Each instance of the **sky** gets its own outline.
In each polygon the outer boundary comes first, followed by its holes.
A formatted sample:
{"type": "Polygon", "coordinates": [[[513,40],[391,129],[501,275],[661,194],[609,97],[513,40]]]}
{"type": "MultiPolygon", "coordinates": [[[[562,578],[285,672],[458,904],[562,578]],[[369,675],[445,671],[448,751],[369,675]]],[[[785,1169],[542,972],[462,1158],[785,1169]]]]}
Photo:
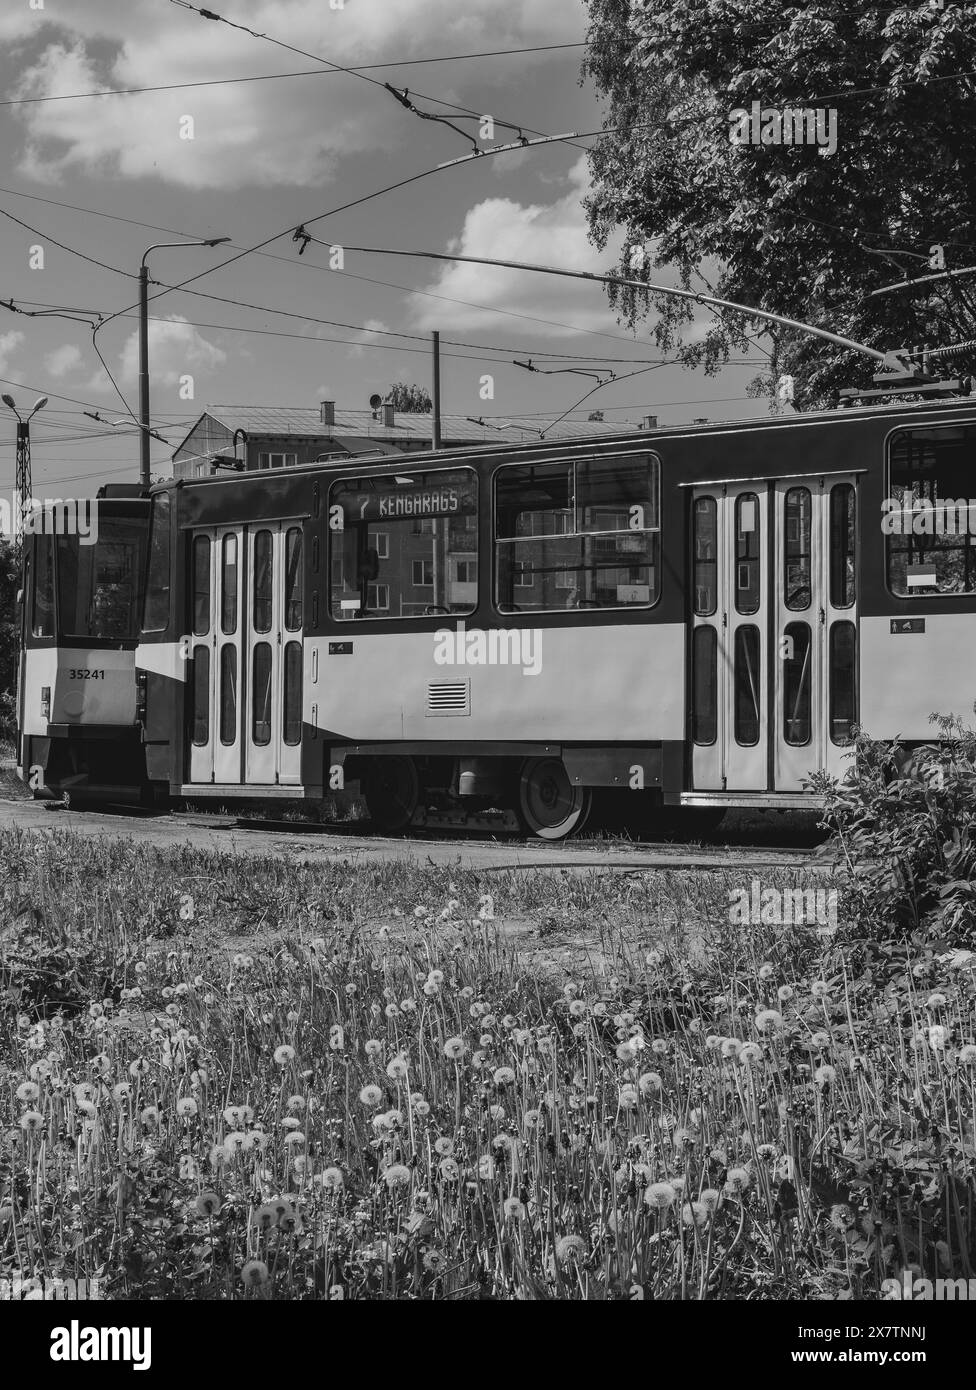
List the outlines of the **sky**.
{"type": "MultiPolygon", "coordinates": [[[[255,33],[207,19],[178,0],[8,0],[0,13],[0,300],[34,312],[34,318],[0,307],[0,383],[23,411],[42,393],[51,399],[31,424],[34,495],[85,494],[105,482],[138,479],[138,440],[129,411],[138,410],[137,275],[142,254],[152,243],[227,236],[228,246],[158,249],[151,254],[150,357],[152,424],[170,443],[152,443],[152,474],[169,477],[171,453],[208,403],[315,406],[325,398],[354,410],[398,380],[430,386],[430,332],[441,332],[442,410],[490,420],[533,414],[541,426],[574,407],[599,380],[567,371],[546,375],[514,366],[514,359],[623,375],[660,357],[645,325],[634,333],[618,321],[600,286],[519,271],[347,251],[346,247],[423,250],[541,262],[590,271],[615,271],[619,244],[599,253],[588,240],[582,202],[588,191],[587,139],[552,143],[425,171],[517,136],[598,130],[602,119],[598,95],[578,80],[588,14],[579,0],[217,0],[212,11],[255,33]],[[384,88],[388,81],[421,109],[455,119],[462,133],[410,113],[384,88]],[[493,119],[493,129],[459,116],[457,106],[493,119]],[[292,233],[300,224],[315,238],[300,252],[292,233]],[[362,69],[359,76],[328,69],[328,63],[362,69]],[[109,319],[92,339],[93,315],[109,319]],[[198,275],[184,290],[164,290],[198,275]]],[[[757,416],[767,408],[743,394],[759,366],[731,366],[715,377],[666,365],[601,388],[577,407],[581,421],[595,408],[624,425],[655,413],[663,424],[757,416]]],[[[0,491],[14,481],[14,416],[0,409],[0,491]]]]}

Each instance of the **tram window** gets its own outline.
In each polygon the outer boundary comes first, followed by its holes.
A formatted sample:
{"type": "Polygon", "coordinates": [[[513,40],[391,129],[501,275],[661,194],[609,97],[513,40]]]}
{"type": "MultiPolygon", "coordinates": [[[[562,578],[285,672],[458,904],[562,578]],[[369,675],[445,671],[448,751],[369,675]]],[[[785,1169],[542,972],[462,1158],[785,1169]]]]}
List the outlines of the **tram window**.
{"type": "Polygon", "coordinates": [[[193,675],[192,740],[195,746],[205,746],[209,741],[210,707],[210,652],[208,646],[198,645],[193,648],[193,675]]]}
{"type": "Polygon", "coordinates": [[[973,462],[976,428],[961,426],[900,431],[889,442],[887,495],[883,503],[881,523],[886,539],[888,586],[899,597],[932,597],[939,594],[962,594],[976,592],[976,500],[973,496],[973,462]]]}
{"type": "Polygon", "coordinates": [[[221,630],[224,635],[231,635],[236,631],[237,625],[238,593],[238,536],[234,533],[228,533],[223,536],[222,547],[222,564],[221,587],[222,594],[221,617],[221,630]]]}
{"type": "Polygon", "coordinates": [[[285,541],[285,628],[289,631],[299,631],[302,626],[302,590],[303,578],[302,555],[302,530],[296,526],[287,530],[285,541]]]}
{"type": "Polygon", "coordinates": [[[253,607],[253,627],[256,632],[265,633],[271,631],[272,619],[272,577],[273,535],[267,529],[256,532],[254,539],[253,607]]]}
{"type": "Polygon", "coordinates": [[[831,741],[836,745],[846,745],[851,742],[857,717],[856,702],[856,633],[854,624],[849,622],[837,622],[831,627],[829,645],[829,716],[831,741]]]}
{"type": "Polygon", "coordinates": [[[210,582],[211,540],[208,535],[199,535],[194,538],[192,554],[193,584],[193,635],[205,635],[210,629],[210,582]]]}
{"type": "Polygon", "coordinates": [[[477,605],[478,483],[473,468],[423,470],[411,468],[401,472],[334,481],[329,492],[330,586],[330,613],[334,620],[433,618],[471,613],[477,605]]]}
{"type": "Polygon", "coordinates": [[[693,695],[692,730],[694,742],[699,745],[715,744],[717,734],[717,633],[715,628],[708,624],[694,628],[693,647],[693,695]]]}
{"type": "Polygon", "coordinates": [[[261,642],[254,647],[252,661],[252,741],[257,746],[267,746],[271,739],[271,694],[272,650],[269,643],[261,642]]]}
{"type": "Polygon", "coordinates": [[[171,559],[171,496],[168,492],[156,495],[152,502],[150,542],[143,627],[148,632],[162,631],[168,626],[170,613],[171,559]]]}
{"type": "Polygon", "coordinates": [[[744,493],[737,496],[735,510],[736,550],[736,611],[742,614],[752,614],[758,611],[760,600],[760,526],[758,497],[753,493],[744,493]]]}
{"type": "Polygon", "coordinates": [[[36,559],[35,582],[31,630],[34,637],[54,637],[54,615],[55,595],[54,572],[54,545],[51,537],[47,535],[38,535],[36,539],[36,559]]]}
{"type": "Polygon", "coordinates": [[[717,504],[715,498],[708,496],[696,498],[694,506],[693,526],[694,532],[694,613],[699,616],[709,616],[715,613],[717,606],[717,504]]]}
{"type": "Polygon", "coordinates": [[[836,609],[851,607],[855,600],[856,570],[855,566],[856,548],[856,495],[853,485],[844,483],[833,486],[830,496],[830,603],[836,609]]]}
{"type": "Polygon", "coordinates": [[[792,746],[804,746],[811,741],[811,633],[808,623],[795,622],[786,625],[783,636],[787,639],[786,654],[783,660],[783,725],[785,742],[792,746]]]}
{"type": "Polygon", "coordinates": [[[64,637],[121,641],[137,638],[142,600],[146,536],[144,522],[132,518],[107,516],[100,519],[98,539],[95,545],[80,544],[77,536],[62,535],[57,538],[58,594],[61,632],[64,637]]]}
{"type": "Polygon", "coordinates": [[[809,608],[812,600],[811,583],[811,559],[812,507],[810,490],[805,487],[793,487],[784,494],[784,591],[786,608],[792,611],[802,611],[809,608]]]}
{"type": "Polygon", "coordinates": [[[659,461],[653,455],[599,459],[549,464],[532,464],[502,467],[496,476],[494,518],[496,603],[500,612],[544,611],[651,606],[658,598],[660,563],[660,492],[659,461]]]}
{"type": "Polygon", "coordinates": [[[283,696],[283,740],[286,745],[295,746],[301,742],[302,724],[302,651],[300,643],[292,641],[286,644],[284,652],[283,696]]]}
{"type": "Polygon", "coordinates": [[[759,742],[760,728],[760,638],[758,626],[739,626],[735,632],[734,655],[734,733],[736,742],[743,746],[753,746],[759,742]]]}
{"type": "Polygon", "coordinates": [[[231,745],[236,741],[237,729],[237,647],[232,642],[222,645],[220,659],[220,740],[226,746],[231,745]]]}

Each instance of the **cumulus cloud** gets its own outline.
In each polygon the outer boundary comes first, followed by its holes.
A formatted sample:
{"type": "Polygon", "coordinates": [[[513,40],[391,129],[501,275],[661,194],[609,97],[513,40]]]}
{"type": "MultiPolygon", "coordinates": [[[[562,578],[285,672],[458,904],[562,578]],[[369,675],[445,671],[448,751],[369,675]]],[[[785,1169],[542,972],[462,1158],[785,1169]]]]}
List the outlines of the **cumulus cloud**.
{"type": "Polygon", "coordinates": [[[381,334],[388,329],[388,325],[379,319],[372,318],[366,320],[364,326],[365,332],[361,334],[360,344],[349,349],[348,357],[363,357],[365,345],[378,341],[381,334]]]}
{"type": "Polygon", "coordinates": [[[47,374],[56,378],[62,378],[82,364],[83,356],[80,349],[74,344],[65,344],[44,356],[44,367],[47,374]]]}
{"type": "MultiPolygon", "coordinates": [[[[74,101],[46,101],[13,108],[25,134],[19,171],[36,179],[54,181],[73,168],[119,177],[157,177],[183,186],[221,188],[312,184],[330,179],[340,158],[370,150],[390,150],[411,129],[386,93],[348,75],[324,70],[309,77],[74,101]]],[[[24,5],[0,17],[0,35],[15,51],[22,72],[10,97],[46,97],[111,88],[151,87],[314,68],[314,62],[287,54],[249,35],[152,0],[126,0],[122,30],[118,0],[87,0],[82,4],[33,12],[24,5]]],[[[321,0],[235,0],[234,19],[341,65],[367,64],[384,59],[578,41],[584,34],[585,11],[580,0],[401,0],[347,0],[340,10],[321,0]]],[[[453,68],[430,69],[429,89],[448,100],[465,100],[453,68]]],[[[527,74],[545,55],[518,58],[527,74]]],[[[443,149],[448,155],[455,144],[445,132],[443,149]]]]}
{"type": "MultiPolygon", "coordinates": [[[[588,188],[587,162],[585,154],[570,170],[563,195],[549,204],[522,204],[506,198],[487,198],[469,209],[461,233],[447,244],[448,253],[533,262],[588,272],[614,270],[618,255],[616,244],[601,253],[589,242],[582,200],[588,188]]],[[[427,291],[469,302],[460,304],[415,297],[416,312],[422,327],[473,330],[497,327],[498,318],[488,310],[517,308],[520,313],[589,329],[612,330],[615,322],[601,287],[532,272],[459,263],[447,265],[427,291]]],[[[506,332],[538,333],[538,325],[513,318],[506,322],[506,332]]],[[[551,331],[568,333],[572,330],[555,328],[551,331]]]]}
{"type": "Polygon", "coordinates": [[[25,334],[16,329],[0,334],[0,374],[6,373],[10,358],[25,341],[25,334]]]}
{"type": "MultiPolygon", "coordinates": [[[[177,386],[184,375],[193,375],[220,367],[227,359],[227,353],[204,338],[196,328],[181,316],[173,315],[164,320],[154,319],[149,323],[149,356],[151,381],[154,386],[177,386]]],[[[134,332],[126,341],[120,357],[120,372],[123,380],[131,384],[138,377],[138,333],[134,332]]]]}

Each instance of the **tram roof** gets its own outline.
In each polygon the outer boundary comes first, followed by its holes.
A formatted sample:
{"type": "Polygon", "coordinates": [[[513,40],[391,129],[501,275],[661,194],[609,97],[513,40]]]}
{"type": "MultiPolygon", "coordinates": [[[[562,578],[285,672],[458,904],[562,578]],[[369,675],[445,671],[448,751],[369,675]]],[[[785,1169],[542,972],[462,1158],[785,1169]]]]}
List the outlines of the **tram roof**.
{"type": "MultiPolygon", "coordinates": [[[[798,429],[849,423],[869,419],[909,420],[914,416],[937,417],[969,412],[976,417],[976,396],[913,402],[901,402],[839,407],[790,415],[689,423],[643,429],[633,427],[619,430],[603,426],[599,433],[590,432],[561,434],[553,438],[457,445],[437,450],[394,451],[372,458],[353,458],[295,465],[270,476],[283,477],[319,472],[330,474],[387,467],[395,460],[405,459],[415,469],[453,460],[470,459],[471,455],[495,458],[623,446],[651,445],[655,441],[685,437],[798,429]]],[[[217,473],[208,477],[168,480],[155,485],[153,490],[176,487],[228,484],[269,478],[268,470],[217,473]]]]}

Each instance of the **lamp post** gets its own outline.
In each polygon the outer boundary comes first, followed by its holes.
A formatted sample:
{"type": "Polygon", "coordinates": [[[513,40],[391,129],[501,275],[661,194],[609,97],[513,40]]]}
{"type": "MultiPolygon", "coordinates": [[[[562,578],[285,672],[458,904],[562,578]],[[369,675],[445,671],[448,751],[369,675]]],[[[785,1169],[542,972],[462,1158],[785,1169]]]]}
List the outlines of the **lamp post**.
{"type": "Polygon", "coordinates": [[[31,474],[29,422],[37,412],[46,406],[49,398],[45,395],[38,398],[26,419],[21,416],[13,399],[9,394],[4,393],[0,399],[15,415],[17,419],[16,474],[15,489],[19,500],[20,514],[20,533],[22,537],[26,528],[26,520],[31,508],[32,479],[31,474]]]}
{"type": "Polygon", "coordinates": [[[148,352],[148,294],[149,278],[147,258],[151,252],[158,249],[196,246],[213,247],[230,241],[230,237],[217,237],[203,240],[153,244],[143,254],[140,267],[139,387],[140,403],[140,483],[148,488],[150,481],[150,406],[148,352]]]}

